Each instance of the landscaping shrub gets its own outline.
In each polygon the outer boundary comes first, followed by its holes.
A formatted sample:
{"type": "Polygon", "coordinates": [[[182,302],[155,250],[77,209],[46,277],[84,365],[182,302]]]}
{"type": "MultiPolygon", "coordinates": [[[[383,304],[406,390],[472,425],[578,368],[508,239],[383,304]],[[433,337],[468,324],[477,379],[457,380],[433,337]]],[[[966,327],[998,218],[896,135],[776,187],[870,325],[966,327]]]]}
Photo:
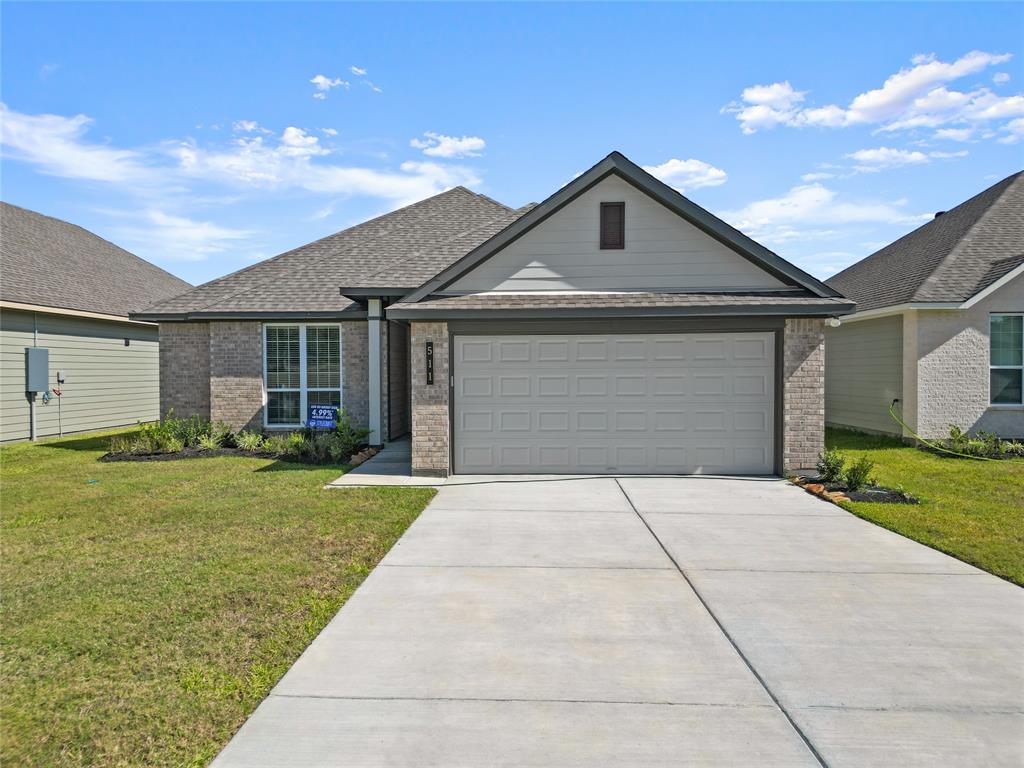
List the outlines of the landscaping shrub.
{"type": "Polygon", "coordinates": [[[192,448],[194,453],[232,448],[251,453],[261,453],[313,463],[344,462],[365,444],[370,433],[368,429],[354,427],[346,411],[340,411],[336,430],[320,431],[308,429],[290,433],[280,433],[267,436],[257,432],[244,430],[234,434],[226,424],[212,423],[197,416],[181,419],[174,418],[170,412],[163,422],[142,425],[137,432],[112,437],[109,444],[109,453],[147,456],[178,453],[192,448]]]}
{"type": "Polygon", "coordinates": [[[816,468],[822,481],[829,483],[837,482],[842,478],[843,470],[846,460],[844,456],[834,449],[827,449],[819,455],[816,468]]]}
{"type": "Polygon", "coordinates": [[[237,448],[244,451],[253,452],[257,452],[264,448],[265,438],[259,433],[248,431],[241,431],[235,435],[234,441],[237,448]]]}
{"type": "MultiPolygon", "coordinates": [[[[1016,441],[1006,441],[993,433],[981,430],[972,436],[954,424],[950,424],[949,438],[942,440],[935,441],[938,446],[955,453],[973,457],[990,458],[1008,458],[1024,456],[1024,444],[1016,441]]],[[[926,445],[925,447],[934,449],[935,445],[926,445]]]]}
{"type": "Polygon", "coordinates": [[[847,468],[845,472],[845,480],[848,492],[857,492],[866,485],[871,483],[870,475],[874,468],[875,463],[865,457],[861,457],[847,468]]]}

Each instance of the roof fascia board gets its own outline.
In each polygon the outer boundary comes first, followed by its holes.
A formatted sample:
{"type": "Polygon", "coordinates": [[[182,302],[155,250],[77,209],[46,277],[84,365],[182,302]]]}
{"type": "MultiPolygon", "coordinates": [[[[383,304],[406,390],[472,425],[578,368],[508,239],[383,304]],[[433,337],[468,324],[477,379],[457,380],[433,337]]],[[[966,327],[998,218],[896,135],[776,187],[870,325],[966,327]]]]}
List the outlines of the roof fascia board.
{"type": "Polygon", "coordinates": [[[1024,275],[1024,262],[982,290],[975,294],[964,302],[961,307],[967,310],[993,293],[1022,275],[1024,275]]]}
{"type": "Polygon", "coordinates": [[[0,301],[0,309],[8,309],[34,312],[57,315],[96,319],[129,324],[150,326],[154,323],[133,319],[134,315],[125,316],[71,309],[52,307],[41,305],[8,301],[0,301]]]}
{"type": "Polygon", "coordinates": [[[632,185],[706,233],[778,278],[801,286],[822,297],[842,298],[840,293],[791,264],[694,203],[617,152],[613,152],[579,177],[575,179],[499,233],[444,270],[403,299],[404,302],[416,302],[445,287],[464,274],[535,227],[609,175],[615,173],[632,185]]]}
{"type": "Polygon", "coordinates": [[[957,302],[912,302],[856,312],[846,316],[842,322],[849,323],[880,318],[902,314],[907,311],[922,310],[955,310],[964,308],[964,304],[957,302]]]}
{"type": "Polygon", "coordinates": [[[388,298],[405,296],[411,291],[415,290],[415,287],[370,287],[372,288],[360,287],[353,288],[345,287],[341,287],[339,291],[341,295],[347,298],[357,298],[361,299],[374,298],[388,298]]]}
{"type": "Polygon", "coordinates": [[[308,319],[313,320],[361,320],[367,317],[367,311],[343,311],[299,312],[210,312],[164,313],[160,314],[132,313],[132,318],[144,318],[150,322],[176,322],[222,320],[287,320],[291,321],[308,319]]]}
{"type": "Polygon", "coordinates": [[[416,320],[427,321],[490,319],[549,319],[562,318],[675,317],[698,316],[730,317],[739,316],[830,317],[841,316],[852,312],[852,305],[823,304],[819,305],[754,305],[727,307],[653,307],[599,308],[593,307],[513,309],[452,309],[448,310],[410,307],[406,308],[387,308],[386,313],[388,319],[416,320]]]}

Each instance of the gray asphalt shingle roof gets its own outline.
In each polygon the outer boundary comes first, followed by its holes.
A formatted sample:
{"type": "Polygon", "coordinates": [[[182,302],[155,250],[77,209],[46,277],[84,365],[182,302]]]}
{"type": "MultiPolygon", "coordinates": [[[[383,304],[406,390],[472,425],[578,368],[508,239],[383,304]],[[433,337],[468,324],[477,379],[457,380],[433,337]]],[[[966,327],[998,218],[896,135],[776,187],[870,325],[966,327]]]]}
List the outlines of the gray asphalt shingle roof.
{"type": "Polygon", "coordinates": [[[0,203],[0,299],[11,302],[121,316],[189,290],[190,284],[79,226],[6,203],[0,203]]]}
{"type": "Polygon", "coordinates": [[[970,298],[1024,262],[1024,173],[1019,171],[829,279],[827,284],[856,301],[858,311],[867,310],[913,302],[959,302],[970,298]]]}
{"type": "Polygon", "coordinates": [[[424,282],[422,260],[442,260],[451,251],[459,251],[453,260],[492,235],[490,224],[515,214],[509,207],[462,187],[458,187],[331,235],[200,286],[183,295],[147,308],[142,316],[236,313],[335,313],[353,308],[353,302],[339,294],[339,287],[414,287],[424,282]]]}

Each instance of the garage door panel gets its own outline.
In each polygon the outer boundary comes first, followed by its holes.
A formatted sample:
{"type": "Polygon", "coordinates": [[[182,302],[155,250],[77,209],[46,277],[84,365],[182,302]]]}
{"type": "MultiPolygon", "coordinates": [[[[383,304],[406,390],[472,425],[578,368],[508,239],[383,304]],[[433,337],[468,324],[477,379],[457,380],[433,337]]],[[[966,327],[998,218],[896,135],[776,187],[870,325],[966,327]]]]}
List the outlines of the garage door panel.
{"type": "Polygon", "coordinates": [[[650,336],[455,337],[454,463],[456,472],[499,473],[529,472],[704,473],[771,473],[773,468],[774,420],[773,334],[767,333],[743,334],[681,334],[650,336]]]}

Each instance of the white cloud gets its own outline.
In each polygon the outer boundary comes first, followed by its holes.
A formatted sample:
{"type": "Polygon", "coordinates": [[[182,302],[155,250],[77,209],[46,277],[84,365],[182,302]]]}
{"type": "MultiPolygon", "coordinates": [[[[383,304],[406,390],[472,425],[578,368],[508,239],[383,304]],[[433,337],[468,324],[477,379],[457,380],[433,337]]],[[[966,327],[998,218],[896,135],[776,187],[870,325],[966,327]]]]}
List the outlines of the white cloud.
{"type": "Polygon", "coordinates": [[[722,217],[749,235],[767,242],[785,242],[789,240],[819,238],[835,235],[837,227],[854,224],[913,224],[924,220],[928,216],[910,214],[905,210],[906,200],[874,201],[870,200],[850,201],[839,198],[838,193],[819,183],[795,186],[782,196],[753,202],[739,209],[722,212],[722,217]]]}
{"type": "Polygon", "coordinates": [[[319,146],[319,138],[308,134],[302,129],[295,127],[287,127],[282,135],[279,148],[281,153],[293,157],[303,157],[329,154],[329,150],[319,146]]]}
{"type": "Polygon", "coordinates": [[[1017,118],[1003,126],[1003,130],[1007,132],[1007,135],[1000,137],[997,142],[1004,144],[1016,144],[1024,139],[1024,118],[1017,118]]]}
{"type": "Polygon", "coordinates": [[[367,69],[358,67],[358,66],[353,65],[349,68],[351,73],[357,76],[364,76],[368,73],[367,69]]]}
{"type": "Polygon", "coordinates": [[[1001,85],[1006,84],[1011,78],[1008,72],[998,72],[993,75],[992,80],[994,84],[1001,85]]]}
{"type": "Polygon", "coordinates": [[[824,180],[834,178],[835,174],[827,172],[813,172],[804,174],[800,177],[803,182],[811,182],[824,180]]]}
{"type": "Polygon", "coordinates": [[[373,91],[377,93],[382,93],[383,89],[369,80],[362,81],[373,91]]]}
{"type": "Polygon", "coordinates": [[[258,121],[248,120],[241,120],[233,122],[232,126],[232,130],[237,133],[256,133],[271,134],[271,131],[259,125],[258,121]]]}
{"type": "Polygon", "coordinates": [[[322,74],[318,74],[309,81],[315,86],[316,91],[313,95],[314,98],[322,100],[326,98],[331,89],[338,87],[343,87],[347,89],[350,85],[350,83],[339,78],[330,78],[322,74]]]}
{"type": "Polygon", "coordinates": [[[923,164],[929,162],[929,157],[925,153],[885,147],[870,149],[862,149],[845,156],[856,161],[861,169],[878,170],[906,165],[923,164]]]}
{"type": "Polygon", "coordinates": [[[152,177],[139,152],[115,148],[107,145],[84,142],[82,138],[94,121],[81,113],[72,117],[49,114],[29,115],[17,112],[0,103],[0,144],[5,155],[33,164],[46,174],[70,178],[108,182],[126,182],[141,183],[152,177]]]}
{"type": "Polygon", "coordinates": [[[708,163],[694,159],[681,160],[673,158],[657,166],[643,166],[645,170],[663,182],[681,191],[704,187],[721,185],[727,181],[727,176],[726,172],[708,163]]]}
{"type": "Polygon", "coordinates": [[[941,140],[946,140],[964,142],[970,141],[975,130],[972,128],[944,128],[936,130],[934,138],[941,140]]]}
{"type": "Polygon", "coordinates": [[[226,251],[236,242],[248,239],[254,235],[253,231],[228,228],[206,221],[198,221],[182,216],[170,214],[158,209],[148,209],[142,212],[140,225],[124,227],[119,230],[119,237],[135,251],[146,254],[148,258],[160,257],[170,259],[188,261],[200,261],[212,255],[226,251]]]}
{"type": "Polygon", "coordinates": [[[424,132],[425,139],[414,138],[410,142],[410,146],[421,150],[426,156],[446,158],[478,157],[486,147],[486,141],[480,137],[470,136],[455,137],[439,134],[435,132],[424,132]]]}
{"type": "Polygon", "coordinates": [[[918,165],[930,163],[934,159],[950,159],[968,156],[968,150],[962,150],[954,152],[938,151],[933,151],[926,153],[915,150],[908,150],[885,147],[859,150],[845,155],[856,162],[854,171],[859,173],[872,172],[911,165],[918,165]]]}
{"type": "Polygon", "coordinates": [[[909,66],[888,77],[882,86],[857,95],[846,105],[805,106],[806,92],[795,89],[788,81],[748,87],[742,91],[740,100],[723,107],[722,112],[735,115],[743,132],[749,134],[780,125],[801,128],[809,126],[840,127],[859,125],[878,125],[884,132],[953,124],[970,124],[1001,120],[1024,114],[1024,96],[1002,97],[983,87],[968,91],[951,90],[945,85],[962,78],[976,74],[991,66],[1009,61],[1011,55],[973,51],[951,62],[942,62],[933,55],[916,56],[909,66]]]}
{"type": "Polygon", "coordinates": [[[328,136],[333,137],[338,135],[338,131],[333,128],[321,128],[320,130],[324,135],[328,136]]]}

